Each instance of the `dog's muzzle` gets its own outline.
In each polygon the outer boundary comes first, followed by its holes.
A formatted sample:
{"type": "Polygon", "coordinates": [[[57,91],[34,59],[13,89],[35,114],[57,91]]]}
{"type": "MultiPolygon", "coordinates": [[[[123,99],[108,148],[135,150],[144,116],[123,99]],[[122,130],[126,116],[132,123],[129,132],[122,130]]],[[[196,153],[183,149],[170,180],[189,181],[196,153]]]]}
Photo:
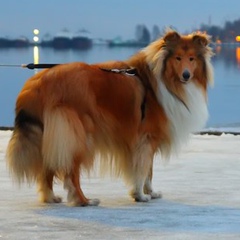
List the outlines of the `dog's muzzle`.
{"type": "Polygon", "coordinates": [[[181,80],[183,83],[187,83],[189,80],[191,76],[190,72],[186,69],[185,69],[182,74],[181,80]]]}

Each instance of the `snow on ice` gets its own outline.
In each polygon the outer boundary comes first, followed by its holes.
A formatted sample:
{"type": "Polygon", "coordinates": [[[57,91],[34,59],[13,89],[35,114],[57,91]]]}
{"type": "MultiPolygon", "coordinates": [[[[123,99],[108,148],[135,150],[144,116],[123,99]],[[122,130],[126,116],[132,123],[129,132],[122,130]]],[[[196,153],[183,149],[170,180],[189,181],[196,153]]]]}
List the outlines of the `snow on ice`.
{"type": "Polygon", "coordinates": [[[69,207],[66,202],[66,194],[60,182],[55,182],[55,192],[63,197],[63,203],[53,205],[39,203],[37,199],[36,186],[25,184],[20,188],[12,182],[6,165],[5,156],[6,147],[12,131],[0,131],[0,239],[126,239],[202,239],[240,239],[240,193],[239,189],[240,171],[240,137],[229,134],[223,134],[222,136],[194,135],[178,157],[173,158],[166,164],[157,156],[155,160],[153,184],[156,190],[161,190],[164,198],[144,203],[135,203],[128,195],[128,191],[121,179],[113,179],[109,177],[101,178],[95,173],[89,177],[83,175],[83,190],[89,198],[98,198],[102,201],[98,207],[69,207]]]}

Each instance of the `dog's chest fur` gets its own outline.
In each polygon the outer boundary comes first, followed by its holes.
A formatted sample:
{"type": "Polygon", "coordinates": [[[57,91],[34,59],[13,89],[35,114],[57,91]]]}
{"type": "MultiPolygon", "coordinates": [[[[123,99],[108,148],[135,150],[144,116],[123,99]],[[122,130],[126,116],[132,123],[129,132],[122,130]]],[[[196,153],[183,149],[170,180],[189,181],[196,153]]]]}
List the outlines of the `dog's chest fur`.
{"type": "Polygon", "coordinates": [[[200,130],[204,127],[208,118],[208,112],[206,100],[201,89],[192,82],[185,85],[184,89],[186,93],[186,103],[187,107],[173,95],[170,93],[162,82],[160,82],[158,88],[158,94],[157,98],[159,102],[163,107],[170,123],[170,133],[172,141],[172,150],[176,153],[181,145],[185,144],[188,139],[190,134],[200,130]]]}

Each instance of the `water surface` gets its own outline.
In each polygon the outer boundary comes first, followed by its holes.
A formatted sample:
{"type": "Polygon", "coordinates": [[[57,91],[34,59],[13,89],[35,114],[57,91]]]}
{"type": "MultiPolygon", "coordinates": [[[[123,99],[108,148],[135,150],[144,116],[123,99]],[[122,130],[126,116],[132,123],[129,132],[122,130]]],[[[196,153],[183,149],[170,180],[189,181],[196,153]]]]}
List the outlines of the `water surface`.
{"type": "MultiPolygon", "coordinates": [[[[215,75],[215,83],[213,88],[209,90],[209,107],[210,117],[207,125],[211,127],[222,126],[240,126],[240,47],[228,46],[215,48],[216,55],[213,59],[213,63],[215,75]]],[[[123,60],[129,57],[140,49],[134,48],[110,48],[106,46],[94,46],[92,49],[84,51],[68,50],[64,50],[60,51],[49,48],[39,48],[39,62],[44,63],[63,63],[75,61],[83,61],[88,63],[92,63],[111,60],[123,60]]],[[[27,78],[31,77],[35,72],[35,70],[31,70],[19,68],[12,68],[0,67],[0,79],[1,83],[0,94],[0,126],[12,126],[14,121],[14,115],[15,101],[18,94],[27,78]]],[[[31,48],[17,49],[0,49],[0,64],[16,64],[29,63],[33,62],[34,48],[30,47],[31,48]]]]}

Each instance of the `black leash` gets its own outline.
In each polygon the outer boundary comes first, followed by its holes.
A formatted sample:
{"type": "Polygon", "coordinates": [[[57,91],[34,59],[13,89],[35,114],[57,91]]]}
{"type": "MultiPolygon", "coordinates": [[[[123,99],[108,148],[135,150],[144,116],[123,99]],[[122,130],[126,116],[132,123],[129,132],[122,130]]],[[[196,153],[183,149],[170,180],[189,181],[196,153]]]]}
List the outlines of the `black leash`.
{"type": "MultiPolygon", "coordinates": [[[[0,67],[16,67],[27,68],[32,70],[33,69],[38,69],[51,68],[55,66],[59,65],[61,64],[48,64],[44,63],[40,64],[28,63],[30,64],[19,64],[21,65],[13,64],[0,64],[0,67]]],[[[131,76],[137,75],[137,70],[135,68],[123,69],[115,69],[100,68],[101,70],[114,73],[124,73],[128,75],[133,75],[131,76]]]]}
{"type": "MultiPolygon", "coordinates": [[[[16,67],[27,68],[32,70],[34,69],[38,69],[51,68],[55,66],[59,65],[61,64],[48,64],[44,63],[40,64],[28,63],[30,64],[19,64],[21,65],[13,64],[0,64],[0,67],[16,67]]],[[[137,75],[137,70],[135,68],[123,69],[114,69],[100,68],[101,70],[114,73],[122,73],[133,76],[136,75],[137,75]]]]}
{"type": "Polygon", "coordinates": [[[23,65],[22,67],[30,69],[40,69],[47,68],[51,68],[60,64],[35,64],[31,63],[29,64],[23,64],[23,65]]]}
{"type": "Polygon", "coordinates": [[[18,67],[27,68],[32,70],[34,69],[38,69],[51,68],[60,64],[38,64],[30,63],[28,64],[15,65],[13,64],[0,64],[0,67],[18,67]]]}

